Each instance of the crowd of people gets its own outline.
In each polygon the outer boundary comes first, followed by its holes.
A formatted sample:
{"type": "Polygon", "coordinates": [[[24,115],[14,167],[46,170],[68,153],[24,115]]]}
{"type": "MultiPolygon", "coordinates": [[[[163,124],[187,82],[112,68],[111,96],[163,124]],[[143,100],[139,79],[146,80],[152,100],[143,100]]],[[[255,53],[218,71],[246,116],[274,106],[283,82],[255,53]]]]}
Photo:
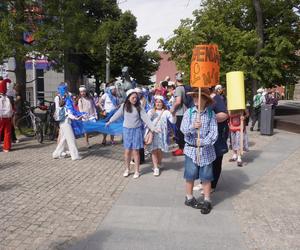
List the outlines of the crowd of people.
{"type": "MultiPolygon", "coordinates": [[[[242,153],[249,150],[248,143],[247,128],[250,115],[248,105],[246,110],[228,111],[226,97],[224,88],[220,85],[210,88],[202,88],[199,105],[199,93],[197,89],[184,85],[183,76],[180,72],[176,76],[176,83],[171,82],[169,77],[151,89],[145,88],[136,88],[128,90],[124,102],[119,98],[117,89],[114,84],[107,86],[104,93],[100,96],[96,93],[90,94],[84,85],[80,87],[78,96],[71,95],[68,91],[67,83],[61,83],[58,87],[58,93],[54,100],[55,104],[55,119],[59,124],[60,129],[56,148],[52,155],[54,159],[69,157],[73,160],[81,160],[76,143],[76,138],[78,127],[78,123],[82,124],[96,122],[100,119],[104,124],[102,145],[107,145],[107,135],[110,135],[110,144],[115,145],[115,133],[111,133],[110,127],[118,121],[122,120],[121,128],[124,151],[125,165],[123,176],[128,177],[131,173],[131,167],[134,162],[133,179],[140,178],[140,164],[144,162],[145,148],[151,154],[154,176],[160,176],[163,163],[163,154],[169,150],[173,139],[179,147],[172,152],[173,156],[184,156],[184,177],[186,181],[186,190],[185,205],[200,209],[202,214],[207,214],[212,210],[211,199],[211,193],[216,189],[222,169],[223,156],[228,152],[230,146],[233,152],[230,162],[236,162],[238,167],[243,167],[242,153]],[[202,190],[202,199],[196,199],[192,193],[196,190],[202,190]],[[196,179],[201,182],[195,184],[196,179]]],[[[0,133],[4,132],[3,152],[8,152],[11,148],[11,133],[13,110],[13,106],[7,95],[6,83],[1,78],[0,85],[0,133]]],[[[260,109],[263,103],[277,105],[278,100],[274,94],[259,89],[253,100],[253,116],[250,130],[252,130],[259,119],[260,109]]],[[[89,140],[89,132],[80,130],[84,135],[87,148],[91,147],[89,140]]]]}

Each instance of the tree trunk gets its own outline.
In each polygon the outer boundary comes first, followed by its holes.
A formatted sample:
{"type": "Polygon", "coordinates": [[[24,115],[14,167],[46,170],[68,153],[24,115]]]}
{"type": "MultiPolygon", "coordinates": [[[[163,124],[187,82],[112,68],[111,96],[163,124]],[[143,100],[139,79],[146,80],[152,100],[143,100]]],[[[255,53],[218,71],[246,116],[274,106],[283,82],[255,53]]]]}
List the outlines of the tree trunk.
{"type": "Polygon", "coordinates": [[[20,92],[17,94],[20,94],[23,101],[27,100],[26,99],[26,75],[25,62],[23,58],[18,56],[16,57],[15,58],[15,72],[17,87],[17,92],[20,92]]]}
{"type": "Polygon", "coordinates": [[[100,92],[100,80],[99,76],[95,76],[95,91],[99,96],[100,92]]]}
{"type": "Polygon", "coordinates": [[[82,75],[80,69],[80,60],[79,55],[73,54],[66,52],[65,54],[64,73],[64,78],[65,80],[68,84],[68,88],[71,93],[78,93],[79,86],[82,85],[83,81],[82,75]]]}
{"type": "MultiPolygon", "coordinates": [[[[27,100],[26,99],[26,79],[25,58],[25,53],[22,47],[25,46],[23,40],[23,30],[18,29],[15,33],[15,42],[21,43],[16,47],[15,56],[14,55],[15,60],[15,74],[17,86],[17,91],[20,95],[23,101],[27,100]]],[[[16,0],[14,6],[17,14],[16,16],[16,20],[17,24],[24,24],[26,20],[25,15],[25,2],[22,0],[16,0]]]]}
{"type": "MultiPolygon", "coordinates": [[[[261,4],[260,0],[253,0],[253,3],[256,15],[256,31],[259,38],[259,42],[258,40],[255,56],[257,61],[258,61],[261,53],[261,51],[264,45],[264,33],[263,15],[262,11],[261,4]]],[[[258,81],[257,79],[253,79],[252,84],[252,94],[255,95],[257,90],[258,85],[258,81]]]]}

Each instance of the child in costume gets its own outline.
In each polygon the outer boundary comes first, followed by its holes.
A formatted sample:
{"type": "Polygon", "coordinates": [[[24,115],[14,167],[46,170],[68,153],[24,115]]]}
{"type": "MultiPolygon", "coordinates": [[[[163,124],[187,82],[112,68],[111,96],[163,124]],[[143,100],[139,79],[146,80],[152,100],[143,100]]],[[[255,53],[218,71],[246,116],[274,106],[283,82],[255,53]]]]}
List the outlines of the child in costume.
{"type": "Polygon", "coordinates": [[[124,177],[128,177],[130,173],[130,166],[131,156],[133,155],[134,160],[135,164],[135,172],[133,178],[135,179],[140,176],[140,157],[139,150],[144,147],[143,121],[152,131],[156,130],[154,126],[143,108],[141,108],[137,93],[135,89],[129,89],[126,94],[127,96],[125,101],[114,115],[110,119],[105,125],[108,126],[115,121],[117,121],[120,117],[124,116],[123,129],[123,143],[125,150],[125,171],[123,175],[124,177]]]}
{"type": "MultiPolygon", "coordinates": [[[[102,111],[103,111],[104,119],[107,121],[111,118],[118,108],[119,106],[119,100],[117,96],[117,90],[115,86],[114,85],[109,87],[108,87],[105,92],[101,97],[99,101],[99,105],[102,111]]],[[[107,141],[106,140],[107,134],[103,134],[103,138],[102,145],[106,145],[107,141]]],[[[115,144],[114,137],[115,136],[111,135],[111,144],[113,145],[115,144]]]]}
{"type": "Polygon", "coordinates": [[[152,121],[156,126],[159,129],[160,133],[154,133],[152,143],[147,146],[149,151],[151,151],[152,157],[154,176],[159,176],[161,164],[162,164],[163,152],[169,152],[168,133],[168,121],[175,125],[176,120],[176,116],[172,115],[165,105],[163,96],[154,96],[155,103],[154,108],[148,111],[148,114],[152,121]]]}
{"type": "Polygon", "coordinates": [[[185,205],[200,209],[202,214],[208,214],[212,208],[210,196],[211,192],[211,182],[213,179],[213,173],[212,164],[216,157],[214,146],[218,136],[218,130],[216,116],[214,112],[209,107],[213,102],[209,94],[209,90],[203,89],[201,92],[201,105],[199,106],[198,101],[199,93],[197,88],[193,88],[191,92],[187,92],[187,95],[192,95],[195,107],[189,108],[184,114],[180,129],[184,135],[185,145],[184,149],[185,159],[185,166],[184,177],[186,180],[186,192],[185,205]],[[201,180],[204,192],[204,200],[196,200],[193,195],[194,180],[200,179],[201,180]],[[200,128],[200,140],[198,140],[198,131],[200,128]],[[199,158],[198,156],[199,150],[200,152],[199,158]]]}
{"type": "MultiPolygon", "coordinates": [[[[12,106],[10,100],[6,95],[7,89],[6,83],[4,80],[0,80],[0,135],[1,135],[3,131],[4,137],[3,152],[9,152],[11,149],[11,135],[12,119],[13,111],[12,106]]],[[[1,136],[0,138],[1,141],[1,136]]]]}
{"type": "MultiPolygon", "coordinates": [[[[90,97],[87,93],[86,87],[84,86],[79,87],[80,97],[78,101],[78,107],[80,112],[83,112],[87,114],[84,120],[96,121],[98,117],[96,109],[96,107],[94,104],[93,98],[90,97]]],[[[85,135],[86,144],[87,148],[90,148],[89,142],[88,135],[87,133],[83,134],[85,135]]]]}
{"type": "Polygon", "coordinates": [[[82,118],[83,114],[75,110],[73,104],[72,100],[68,93],[66,83],[61,83],[58,88],[59,96],[59,106],[56,112],[57,119],[59,122],[60,130],[59,141],[55,150],[52,155],[54,159],[62,158],[66,155],[65,152],[65,147],[68,146],[68,150],[72,160],[80,160],[81,158],[79,155],[74,134],[73,129],[71,124],[72,120],[79,120],[82,118]]]}
{"type": "Polygon", "coordinates": [[[233,152],[232,158],[228,161],[233,162],[237,162],[237,167],[241,167],[243,166],[242,157],[242,150],[244,151],[248,151],[249,149],[248,142],[248,138],[246,128],[246,124],[247,126],[246,120],[249,116],[249,112],[244,110],[235,110],[229,112],[229,127],[231,139],[231,143],[233,152]],[[241,144],[240,146],[241,140],[241,119],[244,120],[243,135],[243,149],[241,149],[241,144]]]}

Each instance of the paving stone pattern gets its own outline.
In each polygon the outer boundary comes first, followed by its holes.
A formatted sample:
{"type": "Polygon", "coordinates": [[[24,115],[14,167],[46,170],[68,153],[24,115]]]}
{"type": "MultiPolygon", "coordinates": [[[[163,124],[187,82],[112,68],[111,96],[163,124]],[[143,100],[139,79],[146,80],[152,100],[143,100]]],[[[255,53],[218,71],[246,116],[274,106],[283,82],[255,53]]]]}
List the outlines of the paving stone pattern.
{"type": "MultiPolygon", "coordinates": [[[[272,171],[262,178],[254,185],[236,197],[233,202],[235,210],[241,224],[246,237],[245,238],[247,245],[250,249],[296,249],[300,249],[300,172],[300,149],[290,154],[290,156],[282,162],[272,171]]],[[[269,158],[270,164],[277,164],[272,162],[269,158]]]]}
{"type": "Polygon", "coordinates": [[[123,166],[123,150],[121,145],[111,146],[100,146],[101,136],[95,136],[90,142],[93,147],[88,150],[84,147],[83,139],[78,140],[81,154],[85,157],[80,161],[73,161],[68,159],[53,160],[51,156],[56,144],[47,142],[43,144],[28,140],[14,146],[14,150],[7,154],[0,152],[0,249],[63,249],[74,241],[80,239],[95,230],[120,194],[129,179],[122,178],[123,166]]]}
{"type": "Polygon", "coordinates": [[[216,204],[211,215],[204,217],[185,207],[182,202],[184,192],[182,174],[183,158],[168,157],[165,172],[157,180],[152,176],[150,164],[146,164],[141,170],[145,172],[140,179],[133,181],[129,178],[123,178],[123,149],[121,145],[103,147],[99,145],[102,136],[96,136],[91,139],[92,148],[87,150],[82,139],[78,140],[80,151],[85,158],[79,162],[68,159],[52,160],[51,155],[56,145],[48,142],[41,145],[34,141],[26,140],[14,146],[15,150],[7,154],[0,152],[0,250],[17,249],[92,249],[153,249],[185,249],[183,242],[187,239],[198,241],[199,229],[205,237],[207,249],[247,249],[278,249],[300,249],[300,198],[299,194],[300,186],[300,150],[299,135],[277,131],[273,137],[261,136],[256,132],[249,133],[250,139],[250,152],[245,154],[244,158],[247,163],[244,168],[237,168],[233,163],[229,163],[230,153],[226,154],[219,189],[212,197],[216,204]],[[179,221],[183,217],[190,216],[192,220],[189,226],[194,225],[195,232],[188,234],[183,231],[184,225],[178,228],[173,225],[176,221],[171,220],[171,229],[166,229],[166,235],[159,234],[157,229],[150,231],[150,236],[146,228],[156,227],[155,214],[163,225],[165,220],[158,216],[161,213],[165,215],[167,206],[171,206],[170,215],[179,221]],[[168,239],[170,231],[176,231],[176,239],[172,239],[172,248],[164,248],[159,239],[168,239]],[[126,215],[141,213],[144,217],[130,217],[133,222],[129,223],[126,215]],[[217,230],[222,231],[218,240],[211,234],[211,230],[217,230]],[[149,206],[149,211],[155,210],[154,216],[144,208],[149,206]],[[117,224],[124,220],[126,224],[121,227],[117,224]],[[101,248],[101,246],[120,246],[113,248],[101,248]],[[142,220],[148,220],[150,224],[142,224],[142,220]],[[139,235],[140,244],[133,236],[139,235]],[[162,210],[156,211],[155,203],[162,210]],[[153,242],[152,237],[157,238],[159,242],[153,242]],[[113,228],[111,232],[102,229],[113,228]],[[212,227],[207,229],[208,221],[212,227]],[[272,158],[276,158],[277,162],[272,162],[272,158]],[[126,207],[126,211],[118,209],[126,207]],[[130,211],[135,206],[136,210],[130,211]]]}

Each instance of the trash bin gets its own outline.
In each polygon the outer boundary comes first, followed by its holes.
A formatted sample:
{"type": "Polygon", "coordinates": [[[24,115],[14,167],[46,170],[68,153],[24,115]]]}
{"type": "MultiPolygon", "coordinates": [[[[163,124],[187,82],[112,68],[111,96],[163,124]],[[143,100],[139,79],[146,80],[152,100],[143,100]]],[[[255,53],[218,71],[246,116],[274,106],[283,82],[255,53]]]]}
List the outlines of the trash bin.
{"type": "Polygon", "coordinates": [[[273,105],[267,104],[265,104],[261,106],[261,112],[260,127],[260,131],[261,135],[273,135],[274,123],[274,112],[273,105]]]}

